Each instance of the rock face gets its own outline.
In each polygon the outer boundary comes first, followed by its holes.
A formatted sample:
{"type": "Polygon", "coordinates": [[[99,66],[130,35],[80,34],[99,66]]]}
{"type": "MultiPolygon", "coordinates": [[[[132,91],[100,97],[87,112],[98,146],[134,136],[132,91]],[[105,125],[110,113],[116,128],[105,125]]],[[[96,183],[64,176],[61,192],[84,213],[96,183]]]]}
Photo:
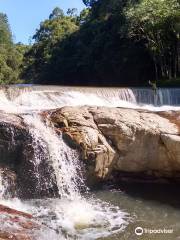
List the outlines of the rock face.
{"type": "Polygon", "coordinates": [[[0,149],[1,163],[3,163],[7,164],[7,160],[10,164],[11,162],[15,163],[18,160],[19,154],[20,149],[22,145],[22,143],[25,139],[26,133],[25,135],[26,130],[24,125],[23,127],[22,119],[19,117],[12,114],[6,114],[1,112],[0,115],[0,149]]]}
{"type": "Polygon", "coordinates": [[[17,172],[20,170],[19,167],[20,160],[22,157],[22,147],[24,143],[27,138],[28,132],[23,124],[22,118],[12,114],[8,114],[0,112],[0,173],[3,179],[7,184],[10,189],[5,189],[9,192],[11,192],[11,195],[14,196],[16,191],[17,176],[17,172]],[[16,172],[15,169],[15,165],[16,167],[16,172]]]}
{"type": "Polygon", "coordinates": [[[56,195],[57,189],[55,182],[52,183],[52,189],[47,189],[45,183],[44,185],[45,179],[49,181],[52,170],[49,170],[48,161],[40,145],[37,150],[34,146],[32,137],[29,131],[29,127],[25,124],[23,118],[20,116],[12,114],[8,114],[1,112],[0,117],[0,173],[2,177],[6,183],[7,188],[5,192],[10,193],[11,197],[17,196],[23,198],[30,198],[47,196],[56,195]],[[34,159],[36,154],[36,150],[42,159],[42,160],[39,166],[39,174],[40,178],[37,180],[36,171],[36,167],[34,159]]]}
{"type": "Polygon", "coordinates": [[[180,176],[180,117],[180,112],[168,112],[156,113],[143,110],[139,110],[118,108],[96,107],[66,107],[52,112],[50,117],[52,121],[57,129],[63,131],[64,140],[72,146],[77,146],[81,151],[81,155],[88,168],[88,173],[90,178],[103,179],[111,175],[112,171],[117,171],[127,173],[142,173],[146,175],[169,177],[176,177],[180,176]]]}
{"type": "MultiPolygon", "coordinates": [[[[138,110],[121,108],[91,107],[83,106],[85,107],[64,107],[60,109],[41,113],[42,118],[51,122],[54,126],[57,133],[63,135],[63,139],[70,147],[79,149],[83,163],[84,161],[86,175],[89,183],[100,180],[111,178],[115,172],[134,175],[136,174],[141,175],[174,178],[180,178],[180,112],[176,111],[162,112],[153,112],[142,110],[138,110]]],[[[41,167],[39,165],[41,179],[37,179],[35,175],[35,166],[33,161],[34,155],[33,140],[29,132],[29,128],[24,123],[22,117],[11,114],[5,114],[1,113],[0,120],[0,170],[10,182],[17,182],[20,197],[30,198],[29,197],[45,196],[54,194],[57,190],[55,185],[50,189],[37,188],[37,181],[44,183],[44,179],[50,179],[51,172],[48,168],[48,161],[45,155],[40,153],[44,150],[39,148],[39,154],[44,156],[41,167]]],[[[17,185],[14,183],[11,186],[17,185]]]]}

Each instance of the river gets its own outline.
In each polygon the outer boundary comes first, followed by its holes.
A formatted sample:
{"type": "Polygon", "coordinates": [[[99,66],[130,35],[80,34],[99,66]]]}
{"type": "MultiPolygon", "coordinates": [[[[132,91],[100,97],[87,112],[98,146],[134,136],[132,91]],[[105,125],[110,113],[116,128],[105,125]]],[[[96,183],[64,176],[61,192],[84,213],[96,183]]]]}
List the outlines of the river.
{"type": "Polygon", "coordinates": [[[61,136],[58,136],[48,121],[44,122],[40,117],[40,113],[45,110],[54,109],[66,106],[89,105],[146,109],[153,111],[176,110],[180,110],[180,89],[159,89],[156,93],[150,89],[124,89],[55,87],[51,86],[9,86],[0,89],[0,111],[10,114],[15,114],[21,117],[28,128],[33,140],[32,146],[34,150],[33,160],[34,170],[33,174],[37,182],[36,189],[39,195],[36,199],[21,199],[17,196],[12,198],[10,193],[6,191],[7,186],[5,181],[0,174],[0,203],[19,210],[29,212],[42,223],[44,227],[39,231],[34,232],[34,238],[41,240],[46,240],[50,238],[54,240],[73,239],[107,239],[111,240],[120,239],[130,240],[140,238],[135,233],[135,229],[138,227],[145,229],[173,229],[173,233],[167,234],[169,235],[144,233],[140,239],[169,239],[167,240],[176,239],[180,234],[180,221],[179,198],[177,187],[165,184],[163,185],[140,184],[136,185],[119,186],[119,189],[113,186],[106,186],[102,189],[96,190],[89,190],[85,183],[81,173],[81,163],[77,152],[66,145],[61,136]],[[46,179],[41,172],[41,163],[45,156],[48,160],[49,168],[54,170],[50,174],[50,178],[46,179]],[[42,197],[40,192],[52,190],[52,183],[55,179],[59,197],[42,197]]]}

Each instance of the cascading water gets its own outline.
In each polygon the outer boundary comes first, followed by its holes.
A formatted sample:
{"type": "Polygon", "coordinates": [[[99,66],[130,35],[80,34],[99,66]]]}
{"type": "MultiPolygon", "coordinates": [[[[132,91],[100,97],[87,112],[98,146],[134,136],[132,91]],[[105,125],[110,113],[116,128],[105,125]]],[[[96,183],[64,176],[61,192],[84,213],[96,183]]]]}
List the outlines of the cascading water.
{"type": "Polygon", "coordinates": [[[50,238],[54,240],[58,239],[99,239],[123,231],[130,219],[127,214],[119,209],[119,208],[98,200],[89,193],[84,182],[81,171],[81,166],[78,152],[72,149],[65,144],[61,135],[56,133],[53,126],[41,119],[41,111],[49,109],[53,109],[69,105],[86,105],[109,106],[136,108],[144,108],[156,110],[173,109],[179,109],[180,101],[180,89],[160,89],[156,94],[150,89],[108,89],[104,88],[100,89],[92,88],[69,88],[32,86],[30,87],[20,87],[0,89],[0,110],[9,113],[14,113],[20,116],[27,127],[32,138],[32,146],[34,150],[34,154],[31,160],[34,166],[33,173],[37,181],[37,187],[40,194],[42,189],[44,190],[52,189],[54,181],[56,184],[58,193],[51,198],[47,198],[22,201],[15,199],[2,200],[5,192],[4,179],[0,173],[0,202],[16,209],[28,211],[43,224],[44,228],[35,233],[38,240],[45,240],[50,238]],[[44,177],[41,173],[42,163],[45,157],[50,169],[49,177],[44,177]],[[160,107],[156,107],[165,104],[174,106],[160,107]],[[84,194],[80,193],[83,188],[84,194]],[[143,105],[141,104],[152,104],[150,105],[143,105]]]}
{"type": "MultiPolygon", "coordinates": [[[[52,92],[37,92],[25,91],[19,95],[10,91],[0,91],[0,110],[9,113],[15,113],[23,119],[24,124],[28,127],[32,140],[33,156],[30,160],[33,164],[31,176],[36,179],[36,190],[40,199],[21,201],[18,199],[4,199],[4,179],[0,174],[0,204],[4,204],[15,209],[32,213],[34,217],[40,221],[44,227],[39,231],[34,232],[34,236],[39,240],[47,240],[51,235],[53,240],[60,239],[96,239],[114,234],[123,231],[128,223],[128,215],[117,207],[101,201],[89,194],[84,182],[81,171],[81,166],[78,152],[72,149],[65,144],[60,133],[58,135],[53,128],[48,122],[44,122],[41,118],[41,110],[57,108],[68,104],[73,105],[73,103],[78,105],[81,97],[87,98],[81,93],[74,92],[59,94],[52,92]],[[41,199],[41,192],[52,189],[54,181],[56,183],[58,192],[51,198],[45,198],[41,199]],[[42,164],[45,158],[50,168],[49,178],[42,175],[42,164]],[[81,193],[82,188],[84,193],[81,193]],[[74,101],[76,98],[76,103],[74,101]]],[[[97,96],[94,99],[104,105],[105,100],[97,96]]]]}
{"type": "MultiPolygon", "coordinates": [[[[55,232],[60,231],[56,235],[57,238],[63,235],[62,231],[67,231],[66,235],[71,239],[77,238],[80,239],[96,239],[99,237],[104,237],[123,230],[127,224],[127,215],[118,208],[111,206],[106,203],[97,200],[92,197],[88,197],[88,193],[86,191],[86,197],[83,197],[80,192],[81,188],[86,189],[82,176],[80,163],[78,153],[74,150],[70,149],[64,142],[61,135],[57,136],[52,127],[42,121],[38,115],[34,114],[35,115],[24,115],[24,121],[29,127],[34,140],[33,143],[42,145],[46,148],[49,159],[49,163],[54,170],[54,173],[58,189],[58,194],[60,198],[44,200],[44,206],[37,208],[37,205],[42,204],[42,201],[35,203],[36,207],[31,207],[30,210],[38,218],[43,219],[43,223],[51,229],[53,228],[55,232]]],[[[37,156],[34,161],[38,169],[39,159],[37,156]]],[[[44,230],[40,233],[41,238],[46,239],[43,234],[44,230]]],[[[30,204],[34,205],[33,200],[30,204]]]]}
{"type": "MultiPolygon", "coordinates": [[[[78,190],[82,187],[83,183],[78,153],[74,150],[70,149],[64,142],[61,135],[57,136],[53,129],[44,123],[42,121],[36,114],[32,115],[25,115],[24,118],[25,123],[29,126],[31,133],[33,137],[33,143],[37,149],[41,145],[45,149],[48,156],[48,160],[54,171],[56,181],[59,195],[68,198],[73,199],[80,194],[78,190]]],[[[37,156],[35,153],[35,164],[40,165],[41,157],[37,152],[37,156]]],[[[38,169],[37,172],[38,175],[38,169]]]]}
{"type": "Polygon", "coordinates": [[[0,198],[1,200],[4,196],[5,192],[5,186],[1,172],[0,173],[0,198]]]}
{"type": "Polygon", "coordinates": [[[180,88],[174,88],[168,89],[166,88],[162,89],[160,88],[156,91],[154,91],[150,88],[96,88],[74,87],[43,86],[32,86],[26,87],[24,86],[20,87],[15,87],[4,88],[0,89],[0,109],[5,109],[5,111],[15,112],[22,112],[32,110],[36,110],[51,109],[69,105],[73,106],[80,105],[93,105],[115,107],[143,108],[146,108],[154,110],[158,110],[175,109],[180,107],[180,88]]]}

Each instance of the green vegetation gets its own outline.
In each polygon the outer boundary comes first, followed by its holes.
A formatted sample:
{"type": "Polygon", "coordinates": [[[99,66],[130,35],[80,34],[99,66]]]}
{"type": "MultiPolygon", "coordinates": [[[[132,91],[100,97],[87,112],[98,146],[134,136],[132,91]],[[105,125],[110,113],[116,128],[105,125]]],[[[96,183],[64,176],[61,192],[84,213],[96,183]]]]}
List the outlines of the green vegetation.
{"type": "Polygon", "coordinates": [[[176,78],[179,70],[178,67],[179,56],[178,55],[180,36],[180,13],[179,2],[176,0],[143,0],[138,4],[128,9],[127,13],[127,17],[129,20],[130,25],[130,29],[129,33],[130,37],[139,41],[145,40],[146,42],[147,49],[152,57],[155,66],[156,76],[157,80],[159,75],[162,78],[167,78],[169,79],[176,78]]]}
{"type": "Polygon", "coordinates": [[[19,43],[20,44],[13,44],[12,35],[8,22],[7,16],[4,14],[0,13],[0,84],[9,84],[22,82],[19,80],[19,76],[23,68],[22,64],[26,47],[23,45],[19,43]]]}
{"type": "Polygon", "coordinates": [[[68,9],[66,14],[59,8],[55,8],[47,20],[43,21],[33,37],[35,43],[31,46],[24,46],[20,44],[13,45],[12,36],[6,16],[2,14],[0,17],[0,42],[2,47],[0,47],[0,83],[8,83],[17,82],[21,79],[26,82],[46,84],[59,84],[70,85],[74,84],[91,85],[106,85],[129,86],[148,85],[149,80],[156,81],[158,85],[180,86],[180,5],[178,0],[83,0],[86,7],[79,15],[76,9],[68,9]]]}
{"type": "MultiPolygon", "coordinates": [[[[33,38],[34,38],[35,42],[31,49],[25,54],[26,60],[24,75],[24,78],[30,81],[43,83],[46,80],[47,76],[51,77],[52,71],[50,68],[50,63],[52,62],[52,58],[56,55],[57,49],[59,45],[64,44],[62,43],[75,32],[79,30],[78,22],[75,13],[75,9],[68,10],[68,15],[64,15],[63,11],[59,8],[55,8],[51,14],[50,13],[49,19],[41,23],[39,28],[33,38]]],[[[61,58],[60,54],[59,56],[60,60],[61,58]]]]}

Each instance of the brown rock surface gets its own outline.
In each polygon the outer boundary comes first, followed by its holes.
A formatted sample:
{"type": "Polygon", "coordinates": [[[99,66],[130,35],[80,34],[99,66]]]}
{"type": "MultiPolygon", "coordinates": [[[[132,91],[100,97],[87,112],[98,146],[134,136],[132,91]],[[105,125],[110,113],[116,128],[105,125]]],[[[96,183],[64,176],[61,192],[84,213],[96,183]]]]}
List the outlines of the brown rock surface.
{"type": "Polygon", "coordinates": [[[58,110],[53,111],[50,117],[56,128],[62,131],[65,139],[70,145],[76,146],[81,149],[82,157],[85,161],[87,163],[89,175],[94,174],[95,178],[102,179],[110,175],[111,171],[114,170],[133,173],[146,173],[152,175],[168,177],[175,177],[180,175],[180,143],[179,122],[180,112],[165,112],[161,113],[151,112],[143,110],[139,110],[120,108],[94,107],[88,107],[64,107],[58,110]]]}
{"type": "MultiPolygon", "coordinates": [[[[76,147],[80,150],[82,159],[85,163],[87,175],[89,180],[103,179],[111,176],[112,171],[124,172],[127,173],[149,175],[174,178],[180,176],[180,115],[180,111],[156,112],[152,112],[144,110],[139,110],[122,108],[92,107],[85,106],[83,107],[65,107],[56,110],[43,112],[41,116],[53,122],[57,132],[63,133],[63,138],[72,148],[76,147]]],[[[36,182],[31,173],[33,172],[33,162],[29,160],[34,156],[31,137],[28,130],[28,127],[23,124],[22,118],[12,114],[6,114],[2,113],[0,117],[0,144],[1,168],[12,166],[10,169],[17,174],[17,182],[21,195],[27,197],[32,194],[37,195],[35,190],[36,182]]],[[[46,159],[43,159],[43,169],[47,168],[46,159]]],[[[41,175],[48,176],[48,171],[44,171],[41,175]]],[[[47,194],[45,189],[40,192],[40,194],[47,194]]]]}
{"type": "Polygon", "coordinates": [[[10,239],[15,240],[35,240],[35,238],[33,234],[34,231],[39,229],[40,225],[36,223],[35,219],[32,218],[34,217],[30,214],[15,210],[6,206],[0,205],[0,240],[6,240],[10,239]]]}

